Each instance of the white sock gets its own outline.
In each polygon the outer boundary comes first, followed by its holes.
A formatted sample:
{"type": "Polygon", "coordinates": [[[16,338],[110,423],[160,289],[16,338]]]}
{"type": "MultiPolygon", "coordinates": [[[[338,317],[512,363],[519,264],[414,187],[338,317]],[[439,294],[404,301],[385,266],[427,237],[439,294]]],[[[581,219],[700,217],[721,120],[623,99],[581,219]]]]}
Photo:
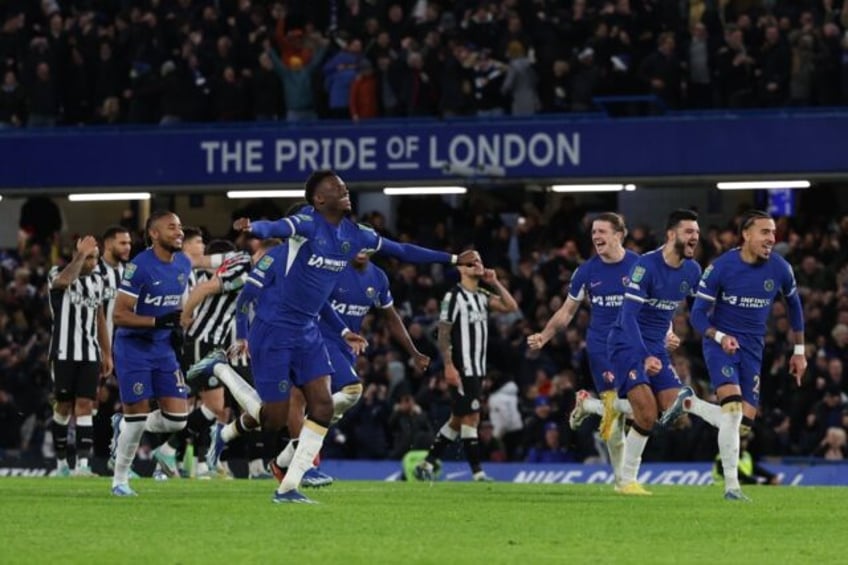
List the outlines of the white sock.
{"type": "Polygon", "coordinates": [[[294,438],[288,442],[288,443],[282,452],[277,456],[276,460],[277,466],[284,469],[290,466],[299,442],[299,438],[294,438]]]}
{"type": "Polygon", "coordinates": [[[62,459],[57,459],[57,468],[64,467],[68,467],[68,463],[66,458],[62,459]]]}
{"type": "Polygon", "coordinates": [[[262,459],[258,458],[249,461],[248,467],[250,476],[255,476],[262,475],[265,471],[264,463],[262,459]]]}
{"type": "Polygon", "coordinates": [[[620,413],[625,414],[629,416],[633,415],[632,407],[628,399],[616,398],[614,405],[615,409],[620,413]]]}
{"type": "Polygon", "coordinates": [[[604,411],[603,404],[601,400],[593,397],[588,397],[583,400],[582,404],[585,411],[596,415],[603,416],[604,411]]]}
{"type": "Polygon", "coordinates": [[[235,399],[244,410],[246,412],[258,422],[261,422],[260,413],[262,402],[255,389],[248,384],[237,372],[228,365],[223,363],[219,363],[214,366],[213,373],[228,388],[235,399]]]}
{"type": "Polygon", "coordinates": [[[285,477],[276,491],[281,494],[295,489],[299,486],[304,473],[312,467],[314,460],[321,448],[328,429],[307,419],[304,423],[294,455],[285,477]]]}
{"type": "Polygon", "coordinates": [[[610,439],[607,444],[611,467],[612,467],[616,484],[620,484],[621,480],[621,468],[624,452],[624,445],[625,439],[624,430],[622,424],[622,417],[616,418],[612,426],[612,430],[610,439]]]}
{"type": "Polygon", "coordinates": [[[725,491],[739,489],[738,468],[740,445],[740,427],[743,416],[741,402],[732,402],[722,406],[720,420],[718,428],[718,443],[725,482],[725,491]]]}
{"type": "Polygon", "coordinates": [[[124,416],[124,425],[118,439],[116,458],[112,486],[128,483],[130,466],[133,460],[140,441],[141,437],[145,430],[145,426],[148,414],[135,414],[124,416]]]}
{"type": "Polygon", "coordinates": [[[206,474],[210,471],[209,470],[207,463],[204,461],[198,461],[196,467],[195,474],[198,476],[206,474]]]}
{"type": "Polygon", "coordinates": [[[76,469],[87,468],[89,468],[89,459],[85,457],[79,457],[76,463],[76,469]]]}
{"type": "Polygon", "coordinates": [[[235,420],[224,426],[221,433],[222,440],[226,443],[228,443],[240,436],[235,420]]]}
{"type": "Polygon", "coordinates": [[[332,394],[333,408],[334,411],[331,423],[334,423],[341,419],[345,412],[354,406],[362,396],[362,385],[358,384],[345,386],[342,390],[332,394]]]}
{"type": "Polygon", "coordinates": [[[705,401],[694,396],[684,401],[684,410],[689,413],[695,414],[711,425],[717,428],[720,426],[720,420],[722,413],[721,407],[717,405],[705,401]]]}
{"type": "Polygon", "coordinates": [[[641,457],[649,437],[641,434],[632,426],[624,441],[623,455],[620,474],[622,486],[636,481],[641,462],[641,457]]]}
{"type": "Polygon", "coordinates": [[[146,423],[145,431],[156,433],[174,433],[183,429],[186,424],[188,414],[184,413],[167,413],[157,409],[149,414],[146,423]]]}

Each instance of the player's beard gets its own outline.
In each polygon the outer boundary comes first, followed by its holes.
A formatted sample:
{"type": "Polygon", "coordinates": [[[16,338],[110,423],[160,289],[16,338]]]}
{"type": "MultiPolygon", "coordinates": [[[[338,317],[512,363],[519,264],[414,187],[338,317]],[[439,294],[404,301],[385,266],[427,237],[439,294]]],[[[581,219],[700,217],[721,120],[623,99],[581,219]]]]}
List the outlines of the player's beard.
{"type": "Polygon", "coordinates": [[[679,259],[683,260],[687,257],[685,252],[686,248],[686,242],[676,238],[674,245],[674,249],[679,258],[679,259]]]}
{"type": "Polygon", "coordinates": [[[182,251],[182,245],[178,245],[174,243],[163,243],[162,246],[166,251],[173,254],[182,251]]]}

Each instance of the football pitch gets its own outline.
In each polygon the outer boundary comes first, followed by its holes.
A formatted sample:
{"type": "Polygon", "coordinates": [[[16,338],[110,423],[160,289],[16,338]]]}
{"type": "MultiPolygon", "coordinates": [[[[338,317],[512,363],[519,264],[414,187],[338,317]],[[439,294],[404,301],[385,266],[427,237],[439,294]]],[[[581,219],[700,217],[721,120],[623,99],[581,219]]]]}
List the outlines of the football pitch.
{"type": "Polygon", "coordinates": [[[825,487],[747,487],[752,504],[724,502],[719,486],[651,486],[653,497],[622,497],[606,485],[471,483],[340,482],[319,491],[306,491],[319,505],[272,505],[273,481],[133,480],[138,498],[112,498],[108,478],[4,478],[0,480],[0,563],[266,563],[430,563],[448,565],[459,563],[512,564],[563,563],[844,563],[848,553],[845,519],[848,515],[848,489],[825,487]]]}

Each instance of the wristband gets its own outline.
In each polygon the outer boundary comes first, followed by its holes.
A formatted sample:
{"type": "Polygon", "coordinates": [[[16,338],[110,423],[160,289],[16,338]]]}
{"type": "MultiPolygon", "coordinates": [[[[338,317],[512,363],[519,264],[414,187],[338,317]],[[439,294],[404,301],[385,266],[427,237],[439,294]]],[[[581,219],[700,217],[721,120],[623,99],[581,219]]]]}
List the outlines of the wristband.
{"type": "Polygon", "coordinates": [[[798,355],[805,356],[805,345],[803,344],[795,344],[794,347],[793,353],[794,355],[798,355]]]}
{"type": "Polygon", "coordinates": [[[223,253],[216,253],[218,254],[213,254],[209,256],[209,262],[211,268],[216,269],[222,265],[223,259],[223,253]]]}
{"type": "Polygon", "coordinates": [[[713,338],[720,346],[722,342],[722,340],[726,335],[725,333],[717,330],[716,331],[713,338]]]}
{"type": "Polygon", "coordinates": [[[345,327],[341,332],[341,336],[344,337],[349,333],[353,333],[352,332],[349,328],[345,327]]]}
{"type": "Polygon", "coordinates": [[[453,265],[456,265],[458,260],[458,255],[454,254],[452,254],[450,263],[453,265]]]}

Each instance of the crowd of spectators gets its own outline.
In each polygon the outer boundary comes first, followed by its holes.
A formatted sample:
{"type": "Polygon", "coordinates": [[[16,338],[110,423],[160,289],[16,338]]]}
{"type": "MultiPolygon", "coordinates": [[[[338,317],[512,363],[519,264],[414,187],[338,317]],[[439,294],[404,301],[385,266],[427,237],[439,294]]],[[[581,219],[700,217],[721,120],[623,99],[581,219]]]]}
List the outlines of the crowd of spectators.
{"type": "Polygon", "coordinates": [[[3,73],[0,95],[0,127],[36,127],[53,125],[301,120],[319,117],[358,120],[387,116],[488,116],[592,111],[598,96],[653,95],[667,108],[731,108],[845,105],[848,101],[848,2],[838,0],[693,0],[689,2],[649,0],[329,0],[316,2],[259,0],[8,0],[0,4],[0,63],[3,73]]]}
{"type": "MultiPolygon", "coordinates": [[[[472,198],[454,210],[435,198],[404,203],[413,210],[416,224],[400,222],[390,235],[379,212],[362,216],[380,231],[402,241],[416,241],[435,248],[457,250],[472,243],[520,302],[520,313],[492,316],[488,376],[485,380],[480,439],[485,461],[600,461],[605,455],[596,438],[597,417],[589,418],[575,433],[566,421],[578,389],[591,387],[583,341],[590,313],[584,306],[572,324],[539,353],[526,348],[526,336],[539,330],[562,302],[574,270],[592,253],[589,230],[592,212],[578,208],[568,197],[544,214],[529,203],[519,212],[523,221],[472,198]]],[[[809,367],[804,383],[798,389],[786,368],[792,347],[785,307],[778,300],[769,323],[762,376],[761,410],[749,448],[756,457],[820,457],[843,460],[848,454],[848,374],[848,215],[838,218],[779,219],[777,251],[793,264],[805,309],[809,367]]],[[[440,297],[457,280],[454,271],[438,266],[415,266],[381,261],[389,274],[395,303],[418,349],[434,358],[430,371],[419,373],[390,335],[379,313],[369,314],[363,330],[371,346],[356,362],[365,390],[363,399],[332,430],[324,447],[324,457],[398,459],[410,448],[425,448],[450,412],[450,401],[435,341],[440,297]]],[[[0,451],[41,454],[51,412],[47,351],[50,325],[45,278],[50,263],[61,260],[62,250],[23,233],[20,247],[0,256],[0,451]]],[[[710,461],[716,454],[716,431],[695,416],[682,419],[678,428],[652,436],[645,460],[710,461]]],[[[713,401],[700,349],[700,340],[690,327],[684,306],[674,320],[674,329],[683,341],[673,358],[679,377],[702,397],[713,401]]],[[[703,225],[698,259],[703,265],[737,243],[735,218],[722,225],[703,225]]],[[[96,418],[98,452],[104,455],[109,436],[108,417],[118,405],[114,382],[107,382],[100,392],[102,414],[96,418]]],[[[640,225],[632,225],[625,245],[639,253],[654,248],[663,237],[640,225]]],[[[135,234],[135,250],[143,248],[140,234],[135,234]]],[[[70,234],[63,241],[66,254],[70,249],[70,234]]]]}

